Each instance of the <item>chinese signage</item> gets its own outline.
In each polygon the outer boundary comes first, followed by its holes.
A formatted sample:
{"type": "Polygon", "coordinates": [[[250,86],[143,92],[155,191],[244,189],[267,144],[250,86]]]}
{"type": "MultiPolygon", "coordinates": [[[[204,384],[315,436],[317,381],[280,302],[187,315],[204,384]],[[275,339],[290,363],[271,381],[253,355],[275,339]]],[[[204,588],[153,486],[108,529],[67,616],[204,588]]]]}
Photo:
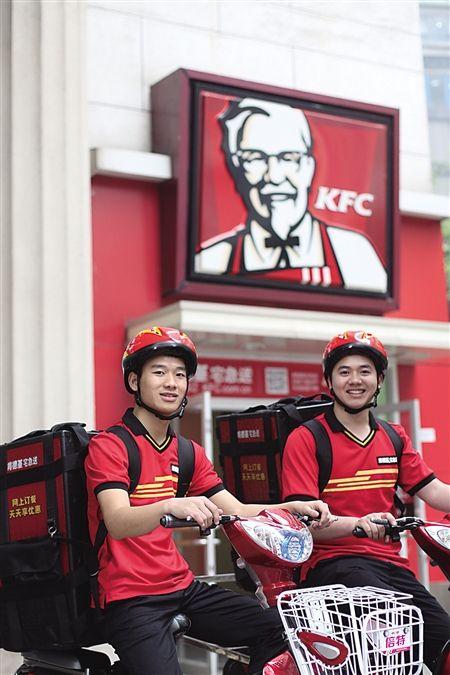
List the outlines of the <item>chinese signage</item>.
{"type": "Polygon", "coordinates": [[[220,293],[230,299],[254,302],[260,299],[284,298],[285,305],[378,310],[393,307],[396,283],[394,276],[397,168],[397,111],[321,97],[185,71],[178,71],[153,89],[155,108],[154,149],[177,155],[177,221],[177,233],[163,226],[164,233],[184,251],[174,251],[174,269],[165,271],[166,291],[194,297],[217,297],[217,284],[221,285],[220,293]],[[165,108],[166,121],[172,99],[167,93],[177,87],[189,98],[189,104],[182,108],[191,111],[191,117],[183,122],[192,134],[187,149],[169,147],[162,117],[165,108]]]}
{"type": "Polygon", "coordinates": [[[31,494],[23,497],[11,499],[9,511],[9,518],[20,518],[33,515],[39,515],[41,512],[41,505],[36,503],[36,494],[31,494]]]}
{"type": "Polygon", "coordinates": [[[225,359],[201,359],[195,376],[191,381],[189,388],[189,394],[194,395],[206,390],[210,391],[214,396],[255,397],[276,398],[301,395],[307,396],[316,394],[324,390],[322,383],[322,370],[320,365],[278,362],[244,361],[225,359]]]}
{"type": "Polygon", "coordinates": [[[48,533],[47,515],[46,481],[42,480],[33,481],[32,477],[35,470],[44,465],[44,449],[42,441],[9,448],[7,452],[6,470],[8,475],[30,471],[30,480],[21,485],[9,486],[6,491],[6,502],[8,517],[9,536],[11,541],[17,541],[32,537],[43,536],[48,533]]]}
{"type": "Polygon", "coordinates": [[[27,468],[38,465],[38,458],[36,454],[32,456],[15,459],[7,462],[7,472],[19,470],[23,468],[27,468]]]}

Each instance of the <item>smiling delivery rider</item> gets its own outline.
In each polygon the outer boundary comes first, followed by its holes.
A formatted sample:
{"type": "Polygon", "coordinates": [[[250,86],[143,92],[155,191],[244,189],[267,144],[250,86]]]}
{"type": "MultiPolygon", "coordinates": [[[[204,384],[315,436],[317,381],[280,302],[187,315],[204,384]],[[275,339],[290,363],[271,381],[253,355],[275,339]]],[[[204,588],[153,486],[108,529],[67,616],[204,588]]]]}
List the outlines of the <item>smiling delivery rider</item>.
{"type": "Polygon", "coordinates": [[[450,617],[433,596],[417,581],[410,568],[409,561],[400,555],[400,542],[393,542],[386,538],[383,526],[374,524],[371,518],[384,518],[394,523],[396,485],[411,495],[417,495],[433,508],[446,512],[450,512],[450,486],[440,481],[416,451],[402,426],[383,423],[372,414],[388,365],[388,356],[383,344],[375,335],[364,331],[348,331],[332,338],[325,349],[323,357],[324,376],[334,401],[333,408],[317,418],[324,430],[330,446],[331,473],[323,491],[319,494],[318,483],[319,469],[313,435],[303,426],[296,429],[288,436],[283,457],[283,498],[290,500],[325,498],[337,520],[328,529],[314,532],[315,546],[311,557],[301,568],[307,586],[314,586],[340,583],[350,587],[369,586],[412,593],[414,603],[422,612],[424,620],[424,661],[431,669],[443,646],[450,637],[450,617]],[[356,526],[363,528],[369,538],[357,539],[351,535],[356,526]],[[392,437],[400,440],[401,450],[397,455],[392,437]]]}
{"type": "MultiPolygon", "coordinates": [[[[195,346],[188,336],[172,328],[154,327],[138,333],[127,346],[123,359],[124,386],[134,397],[134,407],[127,410],[119,424],[132,435],[139,449],[141,464],[140,480],[131,495],[126,446],[118,436],[107,431],[96,435],[90,444],[86,465],[89,495],[89,516],[91,536],[95,537],[100,519],[104,520],[109,534],[99,552],[99,585],[101,605],[105,608],[106,637],[116,650],[129,675],[182,675],[170,627],[173,616],[182,611],[191,621],[190,636],[225,646],[249,645],[252,658],[249,673],[259,673],[263,663],[283,649],[282,626],[276,608],[263,610],[255,599],[197,581],[185,560],[175,546],[171,531],[160,526],[160,518],[168,513],[180,518],[193,518],[203,529],[219,521],[221,513],[248,516],[257,515],[266,506],[243,504],[225,489],[201,446],[194,442],[194,470],[186,497],[176,497],[179,469],[177,437],[170,428],[169,421],[182,415],[186,405],[189,380],[196,373],[197,357],[195,346]]],[[[278,505],[292,512],[320,517],[319,528],[330,524],[328,507],[320,500],[278,505]]]]}

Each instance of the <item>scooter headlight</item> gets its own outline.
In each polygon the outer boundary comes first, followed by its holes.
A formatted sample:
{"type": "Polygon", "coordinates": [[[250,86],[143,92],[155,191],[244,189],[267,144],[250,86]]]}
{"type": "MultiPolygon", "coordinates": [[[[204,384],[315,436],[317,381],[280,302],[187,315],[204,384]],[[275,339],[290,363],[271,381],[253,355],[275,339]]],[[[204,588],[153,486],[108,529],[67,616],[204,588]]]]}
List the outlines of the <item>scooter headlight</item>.
{"type": "Polygon", "coordinates": [[[427,526],[425,529],[429,536],[436,542],[450,551],[450,527],[437,525],[432,526],[427,526]]]}
{"type": "Polygon", "coordinates": [[[253,521],[242,521],[241,525],[244,529],[254,541],[280,559],[288,562],[300,564],[309,558],[312,552],[313,542],[311,534],[306,528],[298,530],[287,527],[277,527],[266,524],[251,522],[253,521]]]}

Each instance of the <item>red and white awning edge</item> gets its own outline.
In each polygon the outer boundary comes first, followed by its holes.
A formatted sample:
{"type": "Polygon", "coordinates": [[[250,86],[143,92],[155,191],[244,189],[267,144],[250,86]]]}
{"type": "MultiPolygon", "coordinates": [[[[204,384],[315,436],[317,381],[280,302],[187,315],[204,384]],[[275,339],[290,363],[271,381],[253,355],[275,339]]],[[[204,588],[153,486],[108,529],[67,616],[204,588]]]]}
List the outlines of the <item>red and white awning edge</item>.
{"type": "Polygon", "coordinates": [[[450,359],[450,323],[375,316],[301,310],[185,300],[180,300],[129,322],[127,326],[127,336],[130,337],[140,330],[154,325],[173,326],[188,333],[196,342],[200,355],[234,358],[253,358],[318,362],[326,342],[336,333],[350,329],[364,329],[375,333],[386,345],[392,358],[400,364],[429,360],[450,359]]]}

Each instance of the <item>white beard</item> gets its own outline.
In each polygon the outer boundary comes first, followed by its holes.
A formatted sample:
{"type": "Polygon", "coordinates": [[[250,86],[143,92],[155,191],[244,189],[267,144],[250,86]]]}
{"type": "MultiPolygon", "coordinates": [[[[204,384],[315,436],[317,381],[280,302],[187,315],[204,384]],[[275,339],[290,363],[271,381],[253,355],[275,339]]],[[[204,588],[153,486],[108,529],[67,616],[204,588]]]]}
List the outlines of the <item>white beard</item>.
{"type": "Polygon", "coordinates": [[[286,239],[292,228],[298,224],[302,218],[305,212],[305,209],[300,207],[298,202],[291,199],[287,199],[289,200],[272,203],[271,222],[271,226],[274,232],[282,239],[286,239]]]}

